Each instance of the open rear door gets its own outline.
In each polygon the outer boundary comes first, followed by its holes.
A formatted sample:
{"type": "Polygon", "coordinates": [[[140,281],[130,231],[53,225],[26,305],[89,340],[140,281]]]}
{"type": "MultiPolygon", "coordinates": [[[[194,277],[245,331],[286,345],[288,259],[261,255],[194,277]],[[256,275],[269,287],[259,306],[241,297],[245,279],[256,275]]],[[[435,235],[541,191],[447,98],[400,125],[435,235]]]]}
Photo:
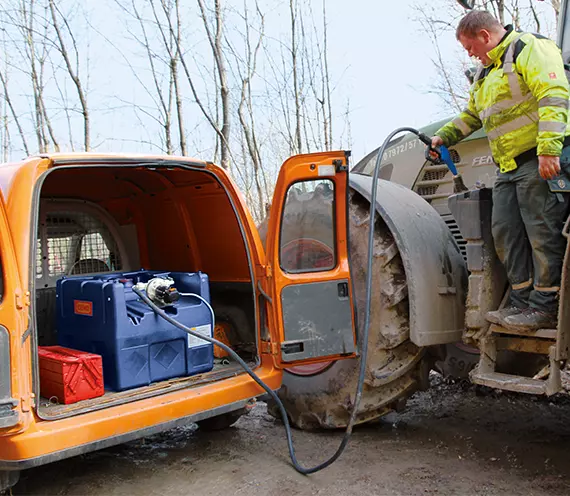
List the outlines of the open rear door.
{"type": "Polygon", "coordinates": [[[266,248],[268,285],[271,295],[272,342],[277,364],[282,367],[330,360],[335,358],[356,356],[356,342],[348,252],[348,214],[347,209],[348,187],[348,153],[339,151],[294,156],[288,159],[281,168],[271,208],[266,248]]]}

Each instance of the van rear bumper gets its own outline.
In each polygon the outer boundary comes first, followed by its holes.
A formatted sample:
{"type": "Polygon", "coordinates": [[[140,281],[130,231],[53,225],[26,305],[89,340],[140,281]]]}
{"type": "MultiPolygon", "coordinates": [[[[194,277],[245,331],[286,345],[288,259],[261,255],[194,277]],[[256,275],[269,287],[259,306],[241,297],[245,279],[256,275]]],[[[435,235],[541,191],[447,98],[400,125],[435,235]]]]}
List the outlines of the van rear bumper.
{"type": "MultiPolygon", "coordinates": [[[[261,396],[264,392],[246,373],[199,387],[179,391],[122,405],[59,420],[37,420],[25,431],[14,435],[0,436],[0,470],[10,471],[27,469],[156,434],[177,427],[234,411],[245,407],[254,398],[261,396]]],[[[282,372],[274,368],[271,357],[263,356],[262,366],[257,368],[256,373],[271,389],[276,390],[281,386],[282,372]]]]}
{"type": "Polygon", "coordinates": [[[128,442],[144,437],[151,436],[174,428],[179,427],[208,418],[230,412],[246,407],[250,400],[245,400],[227,405],[204,412],[192,415],[123,434],[81,445],[33,458],[14,461],[10,460],[0,460],[0,470],[7,471],[18,471],[36,467],[49,463],[59,461],[64,459],[128,442]]]}

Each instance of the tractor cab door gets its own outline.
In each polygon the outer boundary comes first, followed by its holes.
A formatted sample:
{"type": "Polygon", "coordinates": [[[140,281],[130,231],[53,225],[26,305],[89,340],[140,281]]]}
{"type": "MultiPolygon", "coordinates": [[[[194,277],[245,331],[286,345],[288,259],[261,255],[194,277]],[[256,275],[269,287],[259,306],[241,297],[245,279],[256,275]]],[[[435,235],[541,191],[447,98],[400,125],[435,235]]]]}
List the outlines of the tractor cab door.
{"type": "Polygon", "coordinates": [[[348,252],[348,154],[341,151],[300,155],[289,158],[281,167],[270,213],[266,248],[267,256],[267,278],[271,301],[269,313],[273,352],[278,366],[285,368],[289,365],[312,363],[356,356],[356,337],[348,252]]]}

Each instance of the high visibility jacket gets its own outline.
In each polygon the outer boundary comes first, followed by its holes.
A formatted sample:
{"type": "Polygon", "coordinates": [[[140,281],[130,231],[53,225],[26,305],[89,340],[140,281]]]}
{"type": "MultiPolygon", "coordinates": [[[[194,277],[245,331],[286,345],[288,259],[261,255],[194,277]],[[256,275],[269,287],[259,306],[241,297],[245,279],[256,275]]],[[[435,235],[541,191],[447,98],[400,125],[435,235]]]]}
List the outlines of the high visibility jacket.
{"type": "Polygon", "coordinates": [[[517,168],[515,157],[535,147],[538,155],[560,156],[565,136],[570,134],[567,124],[568,120],[569,87],[560,50],[552,40],[534,34],[517,32],[507,25],[508,32],[498,45],[488,53],[491,63],[478,69],[471,87],[469,101],[466,108],[453,120],[436,132],[446,146],[452,146],[475,131],[482,127],[487,134],[494,159],[503,173],[517,168]]]}

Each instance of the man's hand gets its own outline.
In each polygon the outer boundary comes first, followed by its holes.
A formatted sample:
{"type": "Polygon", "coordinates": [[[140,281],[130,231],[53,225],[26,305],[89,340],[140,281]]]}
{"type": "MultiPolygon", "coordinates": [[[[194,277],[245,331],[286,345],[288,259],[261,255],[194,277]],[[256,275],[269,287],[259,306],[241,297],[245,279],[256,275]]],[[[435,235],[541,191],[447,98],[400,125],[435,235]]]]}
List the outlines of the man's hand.
{"type": "MultiPolygon", "coordinates": [[[[432,137],[432,139],[431,144],[432,148],[436,148],[444,144],[442,138],[436,135],[432,137]]],[[[433,152],[430,152],[430,156],[434,159],[435,159],[439,158],[437,154],[433,152]]]]}
{"type": "Polygon", "coordinates": [[[546,180],[555,178],[560,172],[560,160],[558,156],[549,156],[543,155],[538,157],[539,161],[539,172],[541,177],[546,180]]]}

